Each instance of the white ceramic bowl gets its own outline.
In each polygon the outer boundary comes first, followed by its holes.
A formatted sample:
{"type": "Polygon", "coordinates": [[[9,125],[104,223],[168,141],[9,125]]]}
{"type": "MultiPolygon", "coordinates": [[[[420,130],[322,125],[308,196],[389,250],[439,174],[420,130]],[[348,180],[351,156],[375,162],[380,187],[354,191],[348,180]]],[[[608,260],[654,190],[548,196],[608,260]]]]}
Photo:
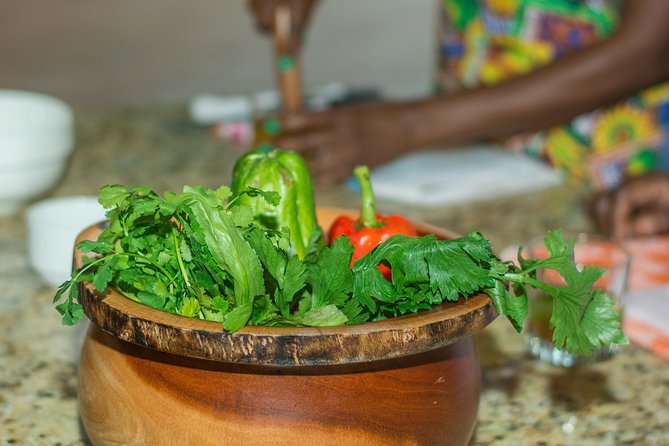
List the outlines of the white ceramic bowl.
{"type": "Polygon", "coordinates": [[[23,203],[44,193],[57,184],[64,172],[74,144],[74,122],[72,110],[66,103],[56,98],[39,93],[17,90],[0,90],[0,215],[14,213],[23,203]]]}
{"type": "Polygon", "coordinates": [[[28,232],[27,245],[29,264],[48,285],[57,286],[67,280],[71,274],[75,239],[82,230],[89,226],[105,219],[105,211],[94,196],[70,196],[47,199],[33,204],[26,210],[26,221],[28,232]]]}

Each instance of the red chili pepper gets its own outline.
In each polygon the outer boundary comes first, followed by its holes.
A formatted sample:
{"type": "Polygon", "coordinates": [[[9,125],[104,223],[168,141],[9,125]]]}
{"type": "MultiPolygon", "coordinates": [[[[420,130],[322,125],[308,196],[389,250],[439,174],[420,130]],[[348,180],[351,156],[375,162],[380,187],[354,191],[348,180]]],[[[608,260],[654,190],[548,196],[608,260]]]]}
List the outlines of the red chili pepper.
{"type": "MultiPolygon", "coordinates": [[[[380,216],[375,213],[375,201],[369,175],[369,169],[365,166],[359,166],[354,169],[354,173],[360,183],[361,197],[361,211],[360,218],[356,219],[346,216],[340,216],[333,223],[329,231],[329,244],[331,245],[338,236],[347,235],[355,249],[351,261],[351,268],[357,259],[361,258],[382,242],[395,234],[402,234],[410,236],[418,236],[417,232],[410,221],[399,215],[380,216]]],[[[391,280],[391,269],[383,265],[379,265],[379,269],[387,279],[391,280]]]]}

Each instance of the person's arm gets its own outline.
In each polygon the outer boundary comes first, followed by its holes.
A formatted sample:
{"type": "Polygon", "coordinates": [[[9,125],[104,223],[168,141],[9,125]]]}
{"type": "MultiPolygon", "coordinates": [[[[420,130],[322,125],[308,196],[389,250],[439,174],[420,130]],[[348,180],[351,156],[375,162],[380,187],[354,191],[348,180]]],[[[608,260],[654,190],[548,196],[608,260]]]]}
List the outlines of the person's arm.
{"type": "Polygon", "coordinates": [[[332,183],[348,176],[355,164],[366,164],[372,167],[415,149],[437,144],[453,145],[473,142],[489,138],[499,138],[541,129],[564,122],[585,112],[613,103],[669,77],[669,1],[631,0],[625,2],[620,28],[608,39],[568,55],[531,73],[491,87],[462,91],[454,94],[402,103],[384,103],[336,109],[321,113],[284,116],[282,133],[277,142],[282,147],[299,151],[307,157],[318,183],[332,183]]]}
{"type": "Polygon", "coordinates": [[[469,140],[488,137],[501,137],[544,128],[564,122],[587,111],[614,103],[644,88],[669,78],[669,2],[649,0],[630,0],[625,3],[620,28],[608,39],[566,56],[529,74],[492,87],[463,92],[450,97],[424,102],[421,106],[424,118],[416,134],[418,145],[443,140],[469,140]]]}

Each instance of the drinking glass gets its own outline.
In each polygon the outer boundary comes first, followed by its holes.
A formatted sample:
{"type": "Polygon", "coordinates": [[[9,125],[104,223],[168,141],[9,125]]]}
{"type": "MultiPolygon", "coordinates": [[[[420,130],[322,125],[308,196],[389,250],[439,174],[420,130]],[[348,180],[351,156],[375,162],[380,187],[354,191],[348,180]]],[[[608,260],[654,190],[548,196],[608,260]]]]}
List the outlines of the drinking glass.
{"type": "MultiPolygon", "coordinates": [[[[525,328],[525,341],[530,353],[539,360],[559,366],[569,367],[580,364],[596,362],[609,358],[619,350],[618,346],[603,347],[586,356],[572,354],[555,346],[552,341],[553,331],[549,323],[552,311],[552,297],[541,290],[532,290],[528,292],[529,302],[529,311],[525,328]]],[[[594,234],[579,233],[574,235],[566,234],[565,238],[575,238],[574,259],[579,271],[586,265],[592,265],[606,269],[604,273],[594,286],[604,290],[615,300],[618,311],[622,314],[621,300],[627,288],[631,257],[622,245],[610,239],[594,234]]],[[[542,239],[531,240],[524,254],[527,258],[540,259],[547,257],[548,253],[542,239]]],[[[539,269],[536,276],[544,282],[555,285],[564,285],[564,280],[556,270],[546,269],[539,269]]]]}

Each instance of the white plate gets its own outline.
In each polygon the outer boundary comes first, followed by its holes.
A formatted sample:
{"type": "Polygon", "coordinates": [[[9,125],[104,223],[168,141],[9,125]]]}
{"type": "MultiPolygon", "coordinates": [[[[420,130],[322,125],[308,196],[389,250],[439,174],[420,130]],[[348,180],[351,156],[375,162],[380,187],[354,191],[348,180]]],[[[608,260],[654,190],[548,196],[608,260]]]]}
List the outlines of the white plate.
{"type": "Polygon", "coordinates": [[[455,150],[435,149],[412,153],[371,171],[372,185],[377,198],[399,202],[420,207],[435,207],[453,204],[491,199],[544,189],[562,183],[561,175],[549,166],[523,155],[503,150],[494,146],[473,146],[455,150]]]}

